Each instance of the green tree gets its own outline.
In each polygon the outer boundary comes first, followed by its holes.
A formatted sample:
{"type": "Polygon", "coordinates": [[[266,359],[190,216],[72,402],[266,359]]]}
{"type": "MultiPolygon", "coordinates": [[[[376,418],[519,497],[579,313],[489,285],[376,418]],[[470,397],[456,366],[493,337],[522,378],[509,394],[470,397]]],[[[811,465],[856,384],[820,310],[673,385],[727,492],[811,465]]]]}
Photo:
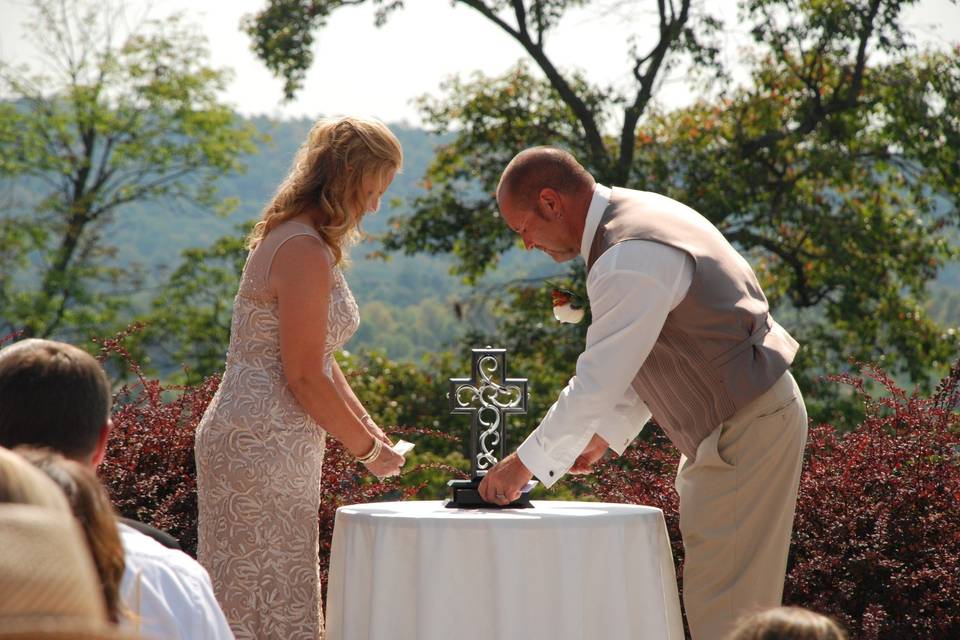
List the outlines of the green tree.
{"type": "Polygon", "coordinates": [[[230,211],[234,202],[218,200],[214,184],[219,175],[240,169],[239,156],[254,150],[252,128],[242,124],[231,110],[218,102],[218,93],[224,88],[225,72],[208,66],[205,39],[175,18],[161,22],[146,22],[125,33],[117,27],[124,23],[121,5],[83,0],[41,0],[34,3],[35,19],[28,29],[44,57],[44,66],[30,69],[0,62],[0,147],[0,175],[34,197],[17,198],[5,212],[0,242],[0,320],[7,328],[22,329],[26,335],[81,339],[93,334],[108,335],[121,310],[128,309],[129,290],[137,287],[136,271],[116,264],[107,226],[122,218],[131,204],[158,200],[167,206],[230,211]]]}
{"type": "MultiPolygon", "coordinates": [[[[181,380],[173,379],[186,384],[198,384],[209,376],[222,371],[229,342],[234,298],[247,255],[246,238],[253,224],[240,225],[236,234],[220,237],[210,247],[185,249],[181,255],[181,262],[154,298],[151,311],[143,318],[145,329],[132,337],[132,348],[151,356],[140,359],[144,367],[171,362],[182,369],[181,380]]],[[[174,372],[162,371],[165,377],[174,372]]]]}
{"type": "MultiPolygon", "coordinates": [[[[686,202],[717,224],[756,265],[776,311],[806,345],[797,367],[808,379],[820,371],[836,372],[847,358],[888,359],[885,366],[926,382],[930,365],[949,363],[957,342],[927,318],[925,285],[954,253],[939,230],[956,222],[960,161],[960,69],[956,52],[919,51],[903,23],[902,10],[916,2],[861,0],[853,2],[800,2],[792,0],[747,0],[741,3],[741,19],[751,31],[752,48],[741,58],[752,76],[749,85],[734,87],[717,54],[718,22],[693,0],[656,4],[659,20],[655,43],[631,42],[633,86],[623,93],[597,85],[579,71],[558,69],[546,52],[546,41],[566,11],[590,2],[460,0],[522,45],[530,59],[503,76],[448,80],[440,97],[421,99],[421,111],[435,132],[456,132],[453,140],[441,147],[426,176],[427,194],[412,200],[412,213],[387,236],[384,246],[393,250],[454,254],[458,272],[473,282],[518,241],[499,220],[492,196],[502,167],[516,151],[533,144],[561,145],[575,154],[601,182],[657,191],[686,202]],[[685,68],[702,84],[702,98],[690,107],[667,112],[653,100],[667,70],[685,68]]],[[[291,94],[310,62],[310,37],[343,2],[322,0],[272,1],[246,24],[256,51],[272,70],[284,74],[291,94]]],[[[571,368],[570,351],[582,345],[583,330],[558,336],[532,329],[531,311],[547,307],[543,291],[514,291],[503,332],[518,339],[516,349],[553,359],[552,371],[571,368]]],[[[403,3],[372,0],[381,22],[403,3]]],[[[571,268],[571,285],[582,287],[583,271],[571,268]]]]}

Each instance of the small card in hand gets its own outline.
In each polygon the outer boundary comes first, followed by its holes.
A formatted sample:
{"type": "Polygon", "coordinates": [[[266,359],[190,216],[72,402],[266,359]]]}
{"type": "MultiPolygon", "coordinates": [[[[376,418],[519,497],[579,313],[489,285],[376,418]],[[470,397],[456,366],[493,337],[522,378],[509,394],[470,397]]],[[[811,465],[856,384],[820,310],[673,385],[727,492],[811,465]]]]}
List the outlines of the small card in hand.
{"type": "Polygon", "coordinates": [[[400,455],[405,455],[409,452],[414,448],[415,444],[401,439],[399,440],[393,445],[392,450],[396,453],[400,455]]]}

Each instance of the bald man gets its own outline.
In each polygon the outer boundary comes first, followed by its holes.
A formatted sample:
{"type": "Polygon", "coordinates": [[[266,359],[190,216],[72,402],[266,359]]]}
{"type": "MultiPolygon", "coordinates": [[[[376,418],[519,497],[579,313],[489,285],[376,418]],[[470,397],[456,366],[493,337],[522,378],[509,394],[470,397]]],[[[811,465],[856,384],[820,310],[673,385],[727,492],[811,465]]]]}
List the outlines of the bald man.
{"type": "Polygon", "coordinates": [[[723,639],[740,614],[780,604],[807,429],[807,418],[802,396],[788,370],[799,345],[773,318],[752,268],[707,219],[688,207],[659,194],[602,186],[568,152],[539,146],[519,153],[505,168],[496,194],[503,221],[521,237],[526,248],[542,250],[559,263],[580,257],[585,261],[592,320],[575,373],[543,420],[518,449],[489,471],[479,488],[489,502],[508,505],[534,475],[548,488],[568,472],[584,473],[610,449],[620,455],[653,415],[681,454],[675,485],[680,499],[680,526],[685,549],[684,604],[694,640],[723,639]]]}

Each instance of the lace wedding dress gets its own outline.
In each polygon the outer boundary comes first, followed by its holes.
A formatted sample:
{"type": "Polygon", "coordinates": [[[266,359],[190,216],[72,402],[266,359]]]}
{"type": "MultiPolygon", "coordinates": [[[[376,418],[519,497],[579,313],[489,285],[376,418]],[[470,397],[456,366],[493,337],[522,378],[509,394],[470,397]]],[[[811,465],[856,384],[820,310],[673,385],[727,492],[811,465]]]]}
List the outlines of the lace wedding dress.
{"type": "MultiPolygon", "coordinates": [[[[292,237],[310,235],[323,242],[312,227],[289,220],[273,229],[248,256],[234,306],[230,342],[222,381],[198,427],[195,447],[198,493],[198,558],[211,575],[217,597],[238,640],[273,638],[291,640],[322,638],[323,621],[318,560],[319,544],[318,515],[321,473],[326,437],[323,427],[304,412],[285,382],[280,355],[278,306],[267,285],[268,270],[279,247],[292,237]]],[[[339,267],[334,266],[323,368],[330,376],[334,351],[341,349],[359,326],[359,310],[339,267]]]]}

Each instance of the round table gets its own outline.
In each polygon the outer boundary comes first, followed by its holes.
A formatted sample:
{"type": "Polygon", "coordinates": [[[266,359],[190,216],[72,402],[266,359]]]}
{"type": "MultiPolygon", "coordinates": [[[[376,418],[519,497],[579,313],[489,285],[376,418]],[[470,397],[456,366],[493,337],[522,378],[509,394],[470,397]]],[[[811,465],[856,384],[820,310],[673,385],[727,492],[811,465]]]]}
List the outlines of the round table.
{"type": "Polygon", "coordinates": [[[446,509],[440,501],[412,501],[345,506],[337,510],[332,546],[327,594],[326,640],[556,640],[683,639],[683,630],[673,561],[662,511],[653,507],[589,502],[534,501],[532,510],[474,510],[446,509]]]}

